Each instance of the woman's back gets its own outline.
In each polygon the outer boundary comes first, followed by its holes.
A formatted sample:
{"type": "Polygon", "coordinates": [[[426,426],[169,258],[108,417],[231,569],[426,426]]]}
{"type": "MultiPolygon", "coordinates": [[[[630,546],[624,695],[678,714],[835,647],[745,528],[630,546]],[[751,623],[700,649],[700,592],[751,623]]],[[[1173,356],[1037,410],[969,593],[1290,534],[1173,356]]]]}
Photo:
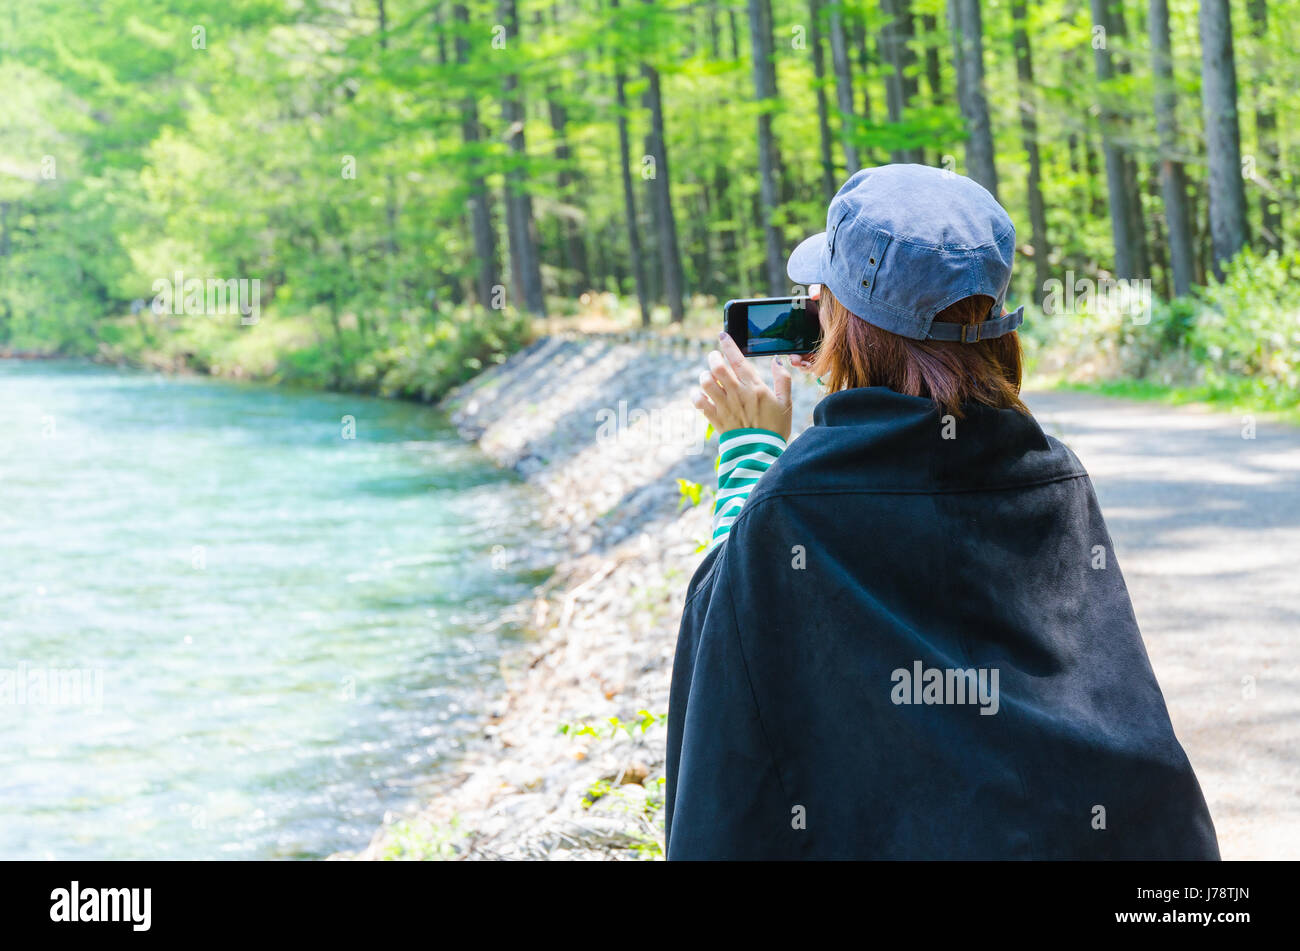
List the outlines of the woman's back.
{"type": "Polygon", "coordinates": [[[830,392],[814,410],[815,425],[790,445],[790,375],[775,365],[771,391],[725,333],[693,400],[719,433],[719,482],[712,548],[690,585],[679,636],[670,701],[667,773],[668,858],[1216,859],[1218,842],[1197,781],[1171,726],[1090,481],[1075,455],[1040,429],[1019,397],[1023,366],[1017,332],[1024,310],[1006,311],[1016,229],[994,197],[970,179],[917,165],[893,165],[856,171],[830,201],[826,230],[799,244],[786,267],[791,280],[822,289],[816,306],[822,331],[811,368],[830,392]]]}
{"type": "Polygon", "coordinates": [[[970,404],[961,419],[938,413],[931,400],[865,386],[831,394],[817,408],[814,426],[799,437],[757,484],[723,544],[709,554],[691,583],[674,666],[668,750],[668,857],[679,858],[1218,858],[1214,830],[1194,774],[1172,730],[1090,482],[1075,456],[1022,412],[970,404]]]}

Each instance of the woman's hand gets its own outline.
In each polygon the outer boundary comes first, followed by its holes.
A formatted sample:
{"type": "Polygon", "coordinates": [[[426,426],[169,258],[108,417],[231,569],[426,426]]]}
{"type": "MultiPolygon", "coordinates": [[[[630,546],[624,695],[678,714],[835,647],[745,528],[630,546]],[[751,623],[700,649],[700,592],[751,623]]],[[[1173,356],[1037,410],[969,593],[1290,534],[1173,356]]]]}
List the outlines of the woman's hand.
{"type": "Polygon", "coordinates": [[[700,390],[693,393],[691,400],[718,433],[743,428],[769,429],[788,441],[792,423],[791,375],[777,357],[772,360],[773,386],[769,388],[732,339],[725,332],[720,335],[720,351],[713,351],[708,354],[709,369],[700,374],[700,390]]]}

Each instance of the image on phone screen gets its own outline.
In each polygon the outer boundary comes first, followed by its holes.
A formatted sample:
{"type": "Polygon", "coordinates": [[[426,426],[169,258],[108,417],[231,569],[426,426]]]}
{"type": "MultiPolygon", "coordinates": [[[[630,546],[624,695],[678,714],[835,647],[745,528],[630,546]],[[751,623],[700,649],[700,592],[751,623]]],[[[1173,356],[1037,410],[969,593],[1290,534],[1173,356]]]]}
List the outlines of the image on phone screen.
{"type": "Polygon", "coordinates": [[[749,304],[747,313],[748,341],[747,352],[752,355],[792,352],[808,352],[814,349],[820,333],[820,328],[815,310],[805,305],[806,301],[796,300],[749,304]]]}

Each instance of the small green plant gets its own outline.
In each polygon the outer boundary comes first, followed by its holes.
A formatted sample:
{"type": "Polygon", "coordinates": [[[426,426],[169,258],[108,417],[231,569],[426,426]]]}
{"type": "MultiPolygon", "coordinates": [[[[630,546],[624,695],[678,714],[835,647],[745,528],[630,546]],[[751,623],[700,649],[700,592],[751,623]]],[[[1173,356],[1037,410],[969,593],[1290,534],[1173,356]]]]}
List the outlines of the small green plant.
{"type": "MultiPolygon", "coordinates": [[[[700,505],[702,501],[707,501],[711,508],[716,494],[716,490],[708,490],[707,495],[702,484],[678,477],[677,482],[680,496],[678,510],[680,511],[688,506],[694,507],[700,505]]],[[[694,552],[698,553],[707,548],[711,540],[708,536],[699,540],[694,552]]],[[[715,470],[717,466],[717,460],[715,460],[715,470]]]]}
{"type": "MultiPolygon", "coordinates": [[[[586,789],[581,804],[586,811],[601,803],[601,810],[622,815],[632,820],[633,830],[628,833],[634,842],[627,847],[641,858],[649,860],[663,858],[663,813],[665,802],[665,777],[658,777],[653,783],[641,785],[634,783],[615,785],[623,776],[596,779],[586,789]],[[629,788],[634,786],[643,792],[634,795],[629,788]]],[[[557,732],[571,736],[590,736],[604,740],[613,740],[623,733],[634,739],[655,727],[667,725],[667,713],[655,714],[642,708],[635,719],[625,721],[615,715],[598,724],[583,723],[561,724],[557,732]]]]}
{"type": "Polygon", "coordinates": [[[655,714],[643,709],[638,712],[636,720],[624,721],[616,716],[612,716],[602,723],[595,724],[585,723],[561,723],[556,731],[561,734],[572,736],[590,736],[602,739],[613,739],[622,731],[634,739],[638,730],[643,736],[650,727],[657,725],[666,725],[667,714],[655,714]]]}
{"type": "Polygon", "coordinates": [[[598,801],[612,793],[615,788],[610,780],[604,779],[600,779],[590,785],[583,797],[582,804],[584,809],[588,809],[598,801]]]}
{"type": "Polygon", "coordinates": [[[699,483],[682,478],[676,480],[679,491],[679,511],[688,505],[695,506],[700,504],[703,491],[703,486],[699,483]]]}
{"type": "Polygon", "coordinates": [[[635,831],[630,833],[633,843],[627,847],[644,859],[653,860],[663,857],[662,836],[666,778],[660,777],[650,786],[634,786],[644,791],[642,795],[634,796],[627,791],[627,786],[617,787],[608,779],[598,780],[589,786],[582,801],[583,808],[589,810],[599,803],[604,811],[620,814],[635,821],[635,831]]]}
{"type": "Polygon", "coordinates": [[[463,837],[458,817],[453,817],[445,827],[420,818],[402,820],[391,825],[388,829],[379,858],[385,861],[442,861],[454,859],[459,853],[455,843],[463,837]]]}

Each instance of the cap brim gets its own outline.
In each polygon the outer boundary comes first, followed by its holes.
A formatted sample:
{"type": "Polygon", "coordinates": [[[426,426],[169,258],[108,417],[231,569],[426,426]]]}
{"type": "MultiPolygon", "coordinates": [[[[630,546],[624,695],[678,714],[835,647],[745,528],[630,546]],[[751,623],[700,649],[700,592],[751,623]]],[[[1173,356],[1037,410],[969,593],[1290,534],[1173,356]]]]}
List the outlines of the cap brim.
{"type": "Polygon", "coordinates": [[[811,236],[799,244],[789,257],[787,265],[787,274],[792,281],[805,285],[825,283],[822,271],[822,258],[826,243],[826,231],[811,236]]]}

